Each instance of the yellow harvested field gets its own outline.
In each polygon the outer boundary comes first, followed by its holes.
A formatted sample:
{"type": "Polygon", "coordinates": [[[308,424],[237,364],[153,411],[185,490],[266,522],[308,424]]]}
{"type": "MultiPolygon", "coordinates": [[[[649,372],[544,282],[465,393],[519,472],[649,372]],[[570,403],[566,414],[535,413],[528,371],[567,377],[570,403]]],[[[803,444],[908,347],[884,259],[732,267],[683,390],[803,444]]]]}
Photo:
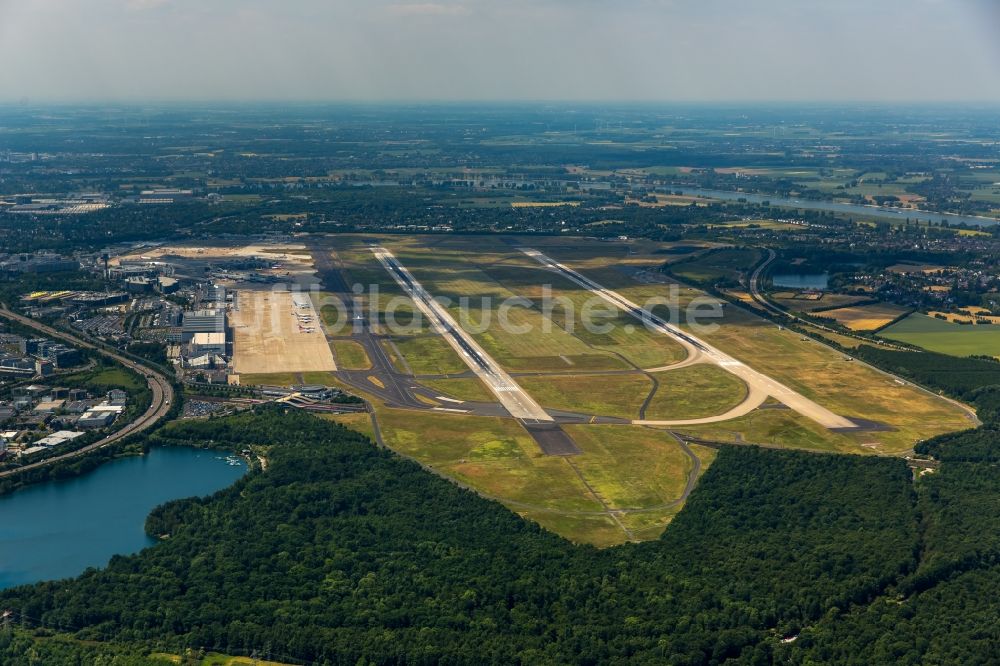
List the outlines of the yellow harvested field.
{"type": "Polygon", "coordinates": [[[336,370],[333,355],[308,296],[284,291],[266,291],[240,290],[237,295],[231,319],[234,336],[233,366],[235,374],[249,374],[336,370]]]}
{"type": "Polygon", "coordinates": [[[973,306],[960,308],[958,313],[952,312],[928,311],[928,316],[946,320],[953,323],[976,325],[982,324],[993,325],[1000,323],[1000,316],[991,315],[989,309],[973,306]]]}
{"type": "Polygon", "coordinates": [[[907,312],[908,310],[897,306],[886,304],[874,304],[865,306],[847,307],[814,313],[814,316],[832,319],[851,330],[858,331],[867,331],[876,330],[887,325],[907,312]]]}

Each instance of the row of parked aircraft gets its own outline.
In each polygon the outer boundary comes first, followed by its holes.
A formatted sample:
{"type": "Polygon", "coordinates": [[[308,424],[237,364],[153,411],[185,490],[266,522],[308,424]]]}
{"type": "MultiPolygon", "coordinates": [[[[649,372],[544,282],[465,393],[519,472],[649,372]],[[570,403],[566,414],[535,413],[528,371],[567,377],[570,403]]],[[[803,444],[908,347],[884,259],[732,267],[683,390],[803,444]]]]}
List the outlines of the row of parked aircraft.
{"type": "Polygon", "coordinates": [[[295,301],[295,307],[292,311],[293,316],[297,318],[299,333],[313,333],[317,330],[313,324],[312,303],[299,301],[295,301]],[[301,312],[304,310],[308,310],[308,312],[301,312]]]}

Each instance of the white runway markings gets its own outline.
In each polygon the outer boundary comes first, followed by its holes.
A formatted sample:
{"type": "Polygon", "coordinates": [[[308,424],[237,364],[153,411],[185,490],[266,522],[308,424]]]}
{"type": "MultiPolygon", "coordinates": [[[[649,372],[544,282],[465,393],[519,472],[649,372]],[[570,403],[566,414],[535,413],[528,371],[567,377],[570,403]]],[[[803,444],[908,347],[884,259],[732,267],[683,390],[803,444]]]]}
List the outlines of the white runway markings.
{"type": "Polygon", "coordinates": [[[371,250],[382,265],[413,301],[434,327],[456,351],[465,363],[486,385],[512,416],[523,420],[537,422],[553,422],[552,417],[519,386],[454,319],[444,307],[434,299],[390,251],[380,246],[372,246],[371,250]]]}
{"type": "MultiPolygon", "coordinates": [[[[829,429],[856,428],[856,424],[848,418],[836,414],[786,386],[757,371],[740,361],[715,348],[703,340],[665,321],[614,291],[607,289],[572,269],[531,248],[521,248],[521,251],[541,264],[595,294],[616,307],[648,324],[651,328],[672,337],[686,349],[689,355],[717,365],[743,380],[748,385],[751,394],[771,396],[802,415],[829,429]]],[[[730,413],[707,419],[698,419],[699,423],[725,420],[733,417],[730,413]]],[[[666,425],[679,425],[683,422],[662,422],[666,425]]],[[[642,422],[650,425],[654,422],[642,422]]]]}

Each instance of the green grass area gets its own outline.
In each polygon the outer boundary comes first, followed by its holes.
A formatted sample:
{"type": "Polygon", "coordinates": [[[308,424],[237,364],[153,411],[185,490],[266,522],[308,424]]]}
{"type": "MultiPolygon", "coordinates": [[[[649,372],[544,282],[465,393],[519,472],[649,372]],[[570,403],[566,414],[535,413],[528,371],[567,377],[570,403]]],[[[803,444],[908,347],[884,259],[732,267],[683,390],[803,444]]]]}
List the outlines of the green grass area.
{"type": "Polygon", "coordinates": [[[880,332],[880,336],[888,339],[915,345],[931,351],[958,356],[984,355],[1000,357],[1000,326],[983,324],[971,325],[956,324],[919,313],[915,313],[880,332]]]}
{"type": "Polygon", "coordinates": [[[378,412],[379,423],[385,443],[396,451],[415,458],[423,464],[494,497],[510,502],[513,510],[521,510],[520,505],[564,512],[601,510],[600,503],[591,496],[585,485],[562,458],[543,455],[534,441],[518,423],[512,419],[387,409],[378,412]]]}
{"type": "Polygon", "coordinates": [[[870,300],[870,297],[845,294],[825,293],[819,299],[799,298],[797,292],[785,288],[775,287],[774,292],[769,295],[772,300],[788,310],[800,312],[811,312],[817,309],[824,309],[849,306],[859,302],[870,300]]]}
{"type": "Polygon", "coordinates": [[[118,388],[128,391],[141,389],[146,385],[126,369],[115,367],[106,367],[63,376],[59,379],[60,383],[71,386],[82,386],[99,391],[106,391],[114,388],[118,388]]]}
{"type": "Polygon", "coordinates": [[[852,436],[831,432],[793,411],[779,408],[758,409],[745,416],[724,422],[672,428],[677,432],[705,440],[723,443],[747,443],[830,452],[859,453],[859,446],[852,436]]]}
{"type": "Polygon", "coordinates": [[[659,386],[645,413],[646,419],[680,419],[705,417],[723,413],[742,402],[747,397],[747,387],[741,380],[718,366],[706,364],[700,364],[675,370],[655,374],[659,386]]]}
{"type": "Polygon", "coordinates": [[[640,408],[652,388],[652,382],[643,374],[627,374],[622,375],[583,375],[518,377],[516,381],[539,403],[545,407],[601,416],[611,416],[636,420],[640,408]]]}
{"type": "Polygon", "coordinates": [[[241,385],[261,385],[284,386],[292,386],[300,383],[297,374],[287,372],[285,373],[252,373],[239,375],[241,385]]]}
{"type": "MultiPolygon", "coordinates": [[[[543,455],[534,440],[512,419],[387,409],[380,409],[379,422],[386,445],[443,474],[499,500],[518,513],[575,542],[606,546],[622,543],[629,537],[611,517],[601,514],[602,503],[612,509],[635,510],[635,514],[622,514],[620,519],[637,539],[656,539],[680,507],[673,503],[680,498],[693,464],[674,439],[665,431],[627,426],[571,425],[565,428],[584,453],[570,459],[543,455]]],[[[714,458],[714,451],[707,449],[696,452],[705,469],[714,458]]]]}
{"type": "Polygon", "coordinates": [[[432,336],[401,338],[395,338],[391,341],[405,360],[410,370],[416,375],[431,374],[457,374],[467,371],[468,367],[444,338],[437,335],[432,336]]]}
{"type": "Polygon", "coordinates": [[[614,509],[646,509],[671,503],[681,496],[692,468],[691,461],[674,438],[666,432],[645,428],[610,425],[567,425],[564,429],[584,453],[571,460],[606,504],[614,509]]]}
{"type": "Polygon", "coordinates": [[[371,368],[371,362],[363,346],[359,343],[353,340],[345,339],[335,339],[330,342],[333,351],[338,369],[345,370],[366,370],[371,368]]]}
{"type": "Polygon", "coordinates": [[[319,417],[339,424],[358,432],[362,433],[370,439],[374,440],[374,434],[370,414],[364,413],[326,414],[318,414],[319,417]]]}
{"type": "Polygon", "coordinates": [[[443,396],[465,401],[496,402],[496,398],[478,378],[455,378],[453,379],[421,379],[420,384],[438,392],[443,396]]]}
{"type": "MultiPolygon", "coordinates": [[[[543,313],[532,309],[517,307],[508,312],[506,325],[494,318],[488,330],[474,336],[489,354],[510,371],[552,370],[602,370],[625,369],[629,365],[618,357],[589,347],[581,340],[558,326],[547,321],[543,313]]],[[[483,319],[475,319],[473,325],[479,325],[483,319]]]]}
{"type": "Polygon", "coordinates": [[[479,241],[471,248],[469,238],[435,240],[434,246],[421,246],[410,239],[395,240],[391,245],[399,258],[434,296],[452,299],[451,314],[508,371],[547,370],[590,370],[621,369],[629,367],[625,361],[603,350],[593,348],[548,319],[543,312],[524,302],[518,304],[507,299],[533,297],[524,288],[533,276],[537,287],[549,281],[549,275],[535,271],[519,281],[510,279],[511,268],[504,263],[523,256],[506,245],[490,245],[491,241],[479,241]],[[459,306],[459,299],[467,298],[467,305],[459,306]]]}
{"type": "MultiPolygon", "coordinates": [[[[890,426],[891,430],[855,434],[849,437],[821,429],[799,431],[797,442],[788,430],[775,439],[783,445],[849,451],[905,452],[916,442],[935,435],[967,428],[972,424],[960,408],[905,382],[901,383],[860,363],[847,360],[841,353],[735,307],[725,306],[723,317],[706,323],[718,324],[717,328],[700,329],[697,334],[720,349],[838,414],[868,419],[890,426]]],[[[618,280],[618,285],[605,284],[640,304],[650,297],[670,295],[670,285],[637,283],[612,268],[616,260],[595,257],[566,262],[599,282],[618,280]]],[[[706,297],[699,289],[683,285],[678,292],[678,307],[683,314],[692,299],[706,297]]],[[[746,424],[720,424],[732,433],[746,424]]],[[[551,255],[561,258],[554,250],[551,255]]]]}
{"type": "Polygon", "coordinates": [[[323,324],[327,330],[335,331],[340,329],[345,326],[348,319],[340,309],[330,305],[323,305],[320,310],[320,316],[323,324]]]}
{"type": "Polygon", "coordinates": [[[307,371],[309,372],[293,373],[296,375],[301,375],[302,383],[305,384],[317,385],[332,386],[333,374],[327,371],[307,371]]]}

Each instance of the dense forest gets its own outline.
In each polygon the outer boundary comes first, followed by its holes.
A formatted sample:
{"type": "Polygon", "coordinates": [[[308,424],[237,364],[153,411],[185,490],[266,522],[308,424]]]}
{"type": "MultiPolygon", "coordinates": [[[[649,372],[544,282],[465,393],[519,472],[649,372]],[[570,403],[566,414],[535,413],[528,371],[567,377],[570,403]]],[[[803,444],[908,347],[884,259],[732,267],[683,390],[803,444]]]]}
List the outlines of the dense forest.
{"type": "Polygon", "coordinates": [[[0,600],[26,627],[0,636],[0,662],[15,664],[163,663],[147,655],[204,648],[235,654],[274,654],[291,663],[350,664],[584,663],[760,664],[987,663],[1000,651],[993,601],[1000,590],[1000,472],[996,469],[1000,401],[995,362],[872,349],[870,359],[977,403],[984,427],[923,442],[917,449],[942,461],[939,469],[912,477],[903,460],[725,447],[660,540],[602,550],[571,544],[373,444],[357,433],[306,414],[272,407],[225,418],[173,423],[144,439],[142,446],[191,445],[266,452],[267,466],[211,497],[170,502],[149,515],[146,531],[163,539],[158,545],[67,581],[50,582],[4,591],[0,600]],[[946,359],[954,372],[940,370],[946,359]]]}
{"type": "Polygon", "coordinates": [[[733,657],[761,664],[770,661],[775,640],[829,614],[870,600],[917,567],[919,531],[916,499],[903,461],[734,448],[724,450],[661,541],[603,550],[572,544],[373,445],[357,433],[301,413],[273,411],[170,425],[150,443],[200,443],[239,449],[267,442],[269,466],[212,497],[168,503],[149,516],[148,531],[170,537],[137,555],[114,558],[105,570],[90,570],[77,579],[5,591],[1,604],[48,628],[73,630],[77,638],[173,650],[205,646],[242,654],[256,648],[320,663],[717,663],[733,657]]]}

